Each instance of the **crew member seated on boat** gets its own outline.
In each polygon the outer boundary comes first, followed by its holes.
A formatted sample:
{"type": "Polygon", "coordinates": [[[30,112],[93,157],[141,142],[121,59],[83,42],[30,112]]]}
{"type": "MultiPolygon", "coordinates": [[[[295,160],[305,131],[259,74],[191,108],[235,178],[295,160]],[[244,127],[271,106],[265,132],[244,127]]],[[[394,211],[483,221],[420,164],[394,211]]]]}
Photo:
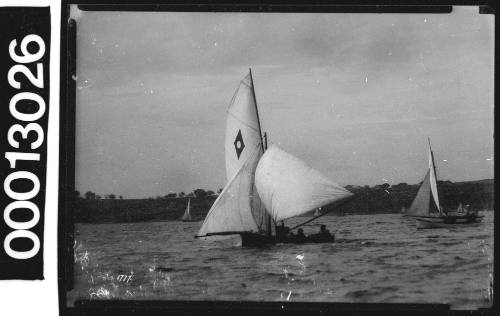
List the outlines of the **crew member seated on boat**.
{"type": "Polygon", "coordinates": [[[320,231],[319,234],[323,236],[331,236],[331,234],[329,230],[327,230],[325,225],[321,225],[320,227],[320,231]]]}
{"type": "Polygon", "coordinates": [[[466,205],[464,209],[465,209],[466,216],[467,215],[477,216],[478,214],[477,215],[477,210],[469,210],[470,205],[466,205]]]}
{"type": "Polygon", "coordinates": [[[296,239],[299,240],[305,240],[306,238],[305,233],[304,235],[303,229],[299,228],[297,234],[295,236],[296,239]]]}
{"type": "Polygon", "coordinates": [[[283,220],[279,226],[276,226],[276,235],[278,238],[278,239],[282,240],[286,239],[290,231],[290,228],[285,226],[283,220]]]}
{"type": "Polygon", "coordinates": [[[287,235],[285,240],[282,240],[286,243],[302,243],[306,242],[307,237],[304,234],[302,229],[298,229],[297,234],[295,234],[292,232],[291,232],[287,235]]]}
{"type": "Polygon", "coordinates": [[[320,232],[318,234],[319,237],[323,239],[328,239],[334,237],[330,232],[331,231],[327,230],[325,225],[321,225],[320,228],[320,232]]]}

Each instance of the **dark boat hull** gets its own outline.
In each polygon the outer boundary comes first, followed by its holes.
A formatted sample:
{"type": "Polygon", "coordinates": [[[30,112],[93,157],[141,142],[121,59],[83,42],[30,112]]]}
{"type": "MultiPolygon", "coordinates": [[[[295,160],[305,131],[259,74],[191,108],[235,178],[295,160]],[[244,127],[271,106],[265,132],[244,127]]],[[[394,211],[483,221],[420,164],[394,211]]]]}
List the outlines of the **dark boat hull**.
{"type": "Polygon", "coordinates": [[[275,236],[271,236],[256,234],[240,234],[242,241],[242,247],[265,247],[279,243],[294,244],[322,243],[332,243],[335,241],[335,237],[333,235],[329,237],[321,236],[314,235],[303,238],[290,238],[280,239],[275,236]]]}
{"type": "Polygon", "coordinates": [[[277,243],[278,242],[276,237],[275,236],[271,236],[258,234],[253,234],[247,233],[249,234],[240,234],[242,242],[242,247],[264,247],[272,245],[277,243]]]}
{"type": "Polygon", "coordinates": [[[483,216],[472,216],[450,216],[430,217],[432,216],[426,217],[415,217],[417,224],[417,228],[421,229],[434,228],[447,228],[451,227],[472,226],[477,226],[482,222],[483,216]]]}

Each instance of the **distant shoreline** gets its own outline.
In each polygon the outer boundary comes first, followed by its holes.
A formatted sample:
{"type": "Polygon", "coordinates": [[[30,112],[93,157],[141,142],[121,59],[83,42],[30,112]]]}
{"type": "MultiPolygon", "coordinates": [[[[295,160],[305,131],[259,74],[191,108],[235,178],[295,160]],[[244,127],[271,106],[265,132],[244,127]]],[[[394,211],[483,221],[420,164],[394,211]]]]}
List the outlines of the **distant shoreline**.
{"type": "MultiPolygon", "coordinates": [[[[188,198],[191,199],[191,215],[196,219],[203,220],[218,195],[210,191],[211,194],[201,194],[202,190],[197,190],[200,196],[177,196],[140,199],[107,198],[103,199],[76,197],[74,201],[73,210],[74,223],[114,223],[133,222],[174,221],[179,220],[185,210],[188,198]]],[[[349,190],[355,194],[355,198],[340,207],[327,206],[322,208],[322,213],[331,212],[324,216],[337,216],[349,213],[349,215],[368,214],[382,214],[401,213],[402,208],[408,208],[415,197],[419,184],[409,185],[405,183],[394,185],[384,184],[372,186],[345,186],[349,190]]],[[[444,209],[455,209],[459,203],[470,204],[471,209],[494,211],[494,179],[464,182],[438,181],[440,200],[444,209]]]]}

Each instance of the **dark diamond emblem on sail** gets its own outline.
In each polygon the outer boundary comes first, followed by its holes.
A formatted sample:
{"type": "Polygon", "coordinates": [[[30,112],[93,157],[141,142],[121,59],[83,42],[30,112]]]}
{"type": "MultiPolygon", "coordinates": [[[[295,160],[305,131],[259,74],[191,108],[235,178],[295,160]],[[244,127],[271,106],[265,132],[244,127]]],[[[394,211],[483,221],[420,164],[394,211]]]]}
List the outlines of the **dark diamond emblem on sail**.
{"type": "Polygon", "coordinates": [[[238,158],[238,160],[245,146],[245,144],[244,144],[241,132],[241,130],[239,130],[234,142],[234,144],[236,152],[238,158]]]}

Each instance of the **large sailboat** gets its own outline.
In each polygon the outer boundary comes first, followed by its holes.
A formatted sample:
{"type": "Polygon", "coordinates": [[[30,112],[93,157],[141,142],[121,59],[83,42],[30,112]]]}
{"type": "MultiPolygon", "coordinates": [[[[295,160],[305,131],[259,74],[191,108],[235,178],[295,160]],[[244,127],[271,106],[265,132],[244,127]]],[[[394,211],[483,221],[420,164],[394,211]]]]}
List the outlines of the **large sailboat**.
{"type": "Polygon", "coordinates": [[[484,216],[479,216],[475,213],[458,214],[455,212],[450,212],[448,213],[443,210],[439,200],[437,185],[437,178],[434,158],[429,139],[429,166],[423,181],[410,207],[406,212],[406,215],[417,220],[417,228],[436,228],[453,227],[459,225],[470,225],[480,223],[483,217],[484,216]]]}
{"type": "Polygon", "coordinates": [[[209,211],[196,237],[206,237],[218,235],[241,235],[242,246],[260,246],[277,242],[276,227],[278,222],[310,212],[319,207],[344,200],[353,194],[330,180],[297,158],[274,145],[267,148],[267,138],[265,134],[263,140],[251,70],[248,75],[241,81],[232,99],[227,112],[225,150],[226,173],[227,183],[209,211]]]}

